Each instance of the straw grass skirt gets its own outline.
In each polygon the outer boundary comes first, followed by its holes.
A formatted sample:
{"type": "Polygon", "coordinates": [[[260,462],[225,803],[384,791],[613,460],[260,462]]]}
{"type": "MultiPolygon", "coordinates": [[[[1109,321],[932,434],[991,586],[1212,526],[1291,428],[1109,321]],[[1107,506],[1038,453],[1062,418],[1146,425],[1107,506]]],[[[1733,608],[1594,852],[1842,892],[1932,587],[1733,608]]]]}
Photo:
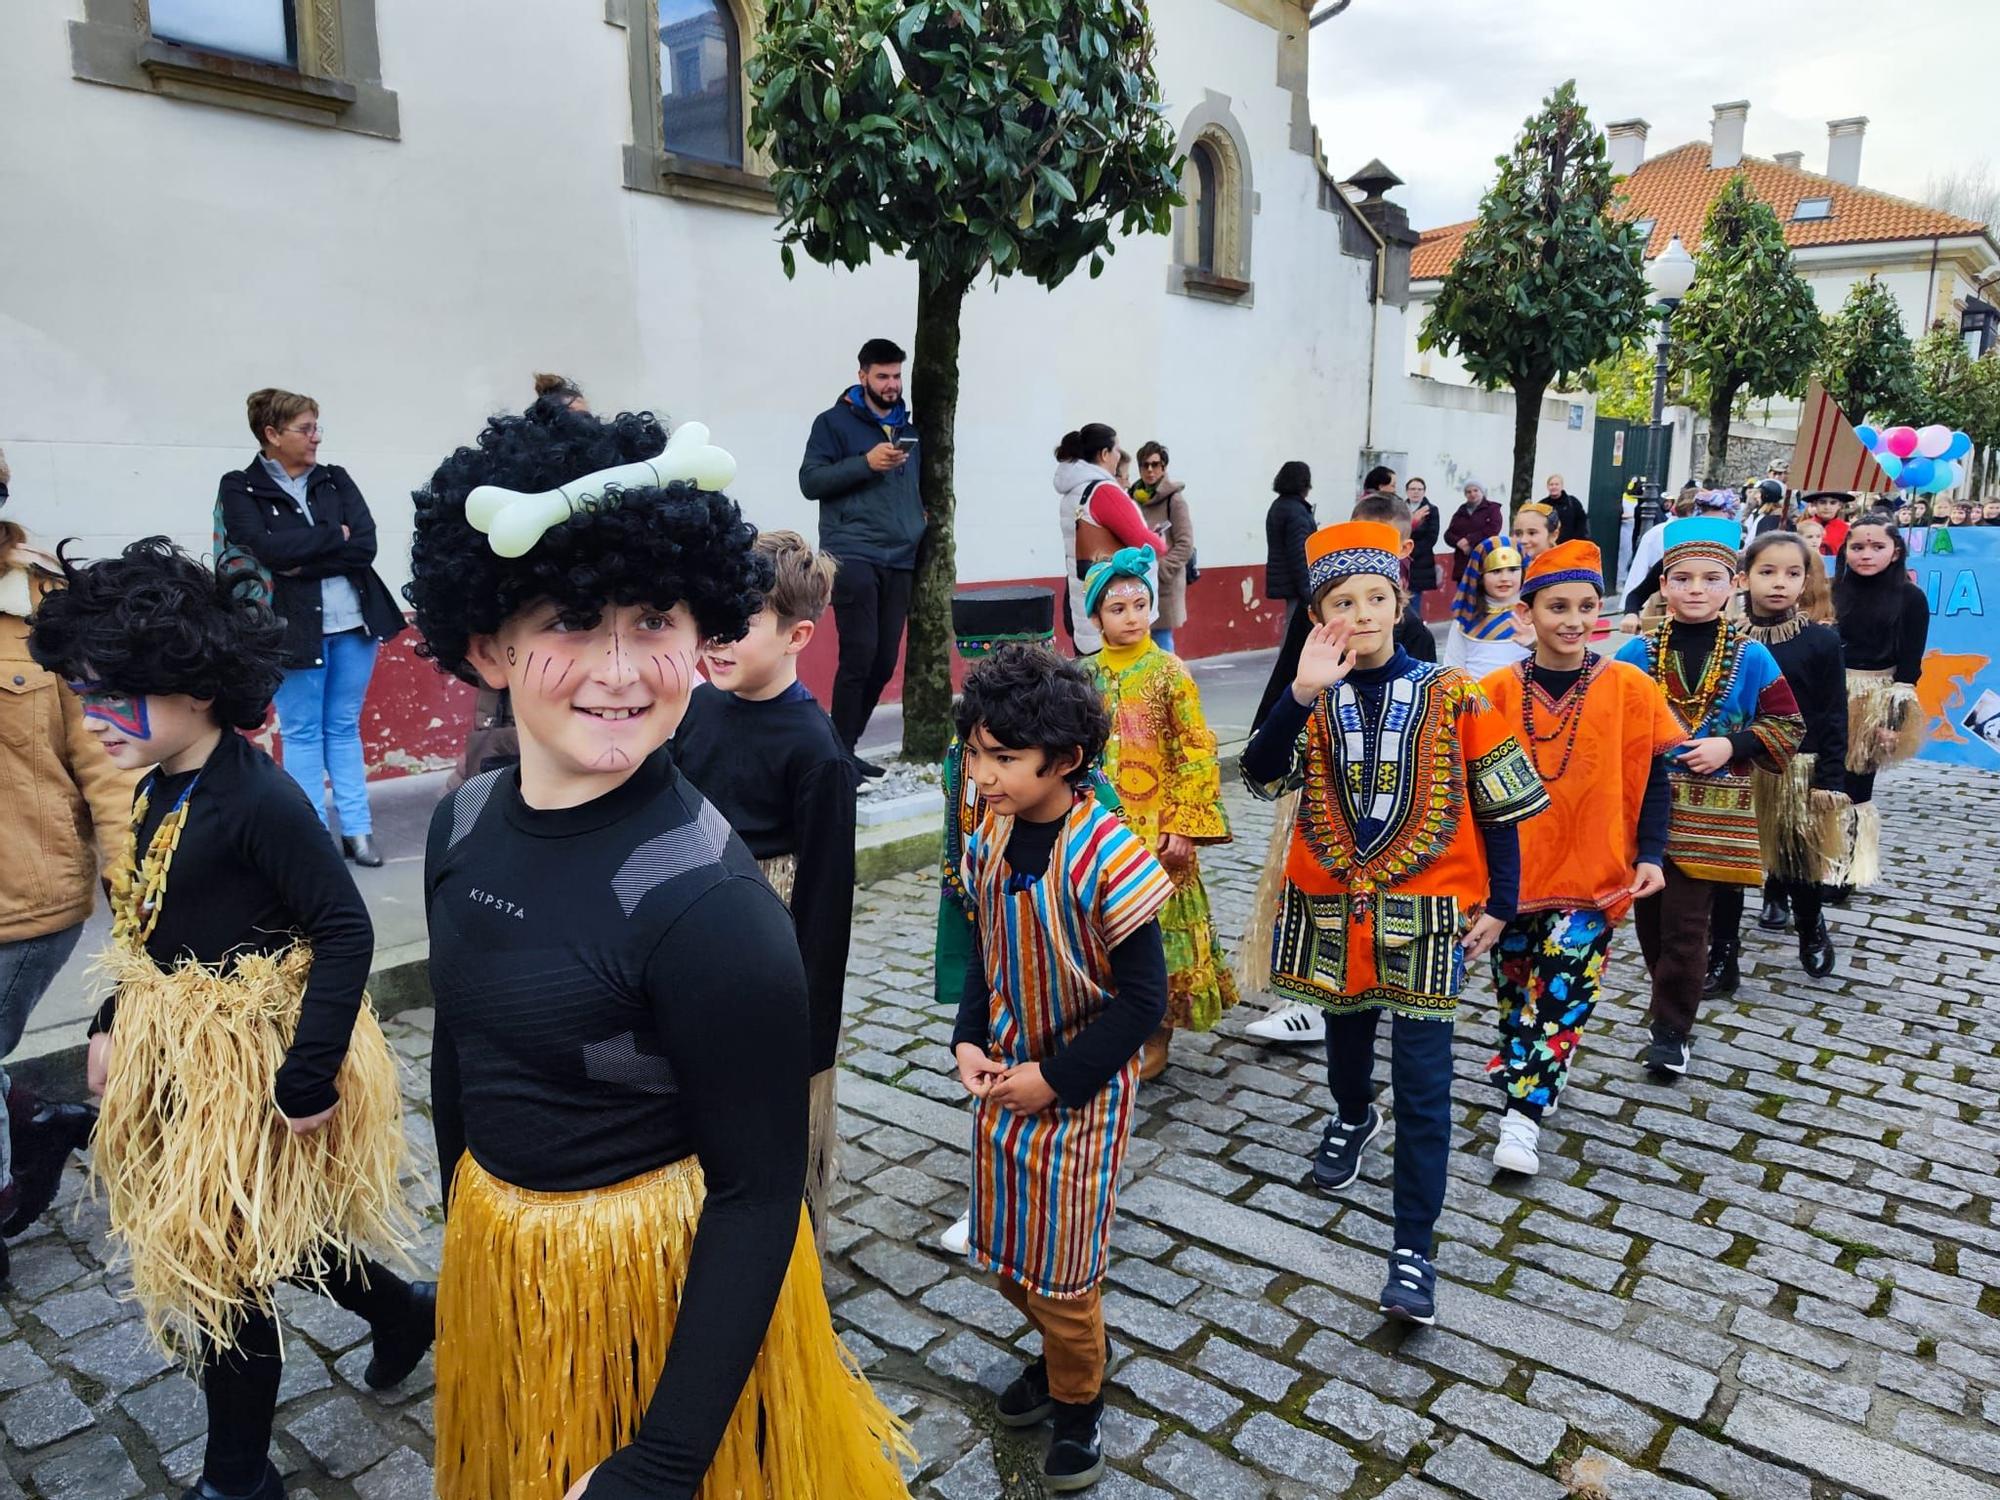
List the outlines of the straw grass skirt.
{"type": "Polygon", "coordinates": [[[1757,814],[1761,859],[1766,872],[1786,882],[1838,885],[1847,884],[1854,846],[1855,810],[1845,794],[1813,788],[1816,758],[1813,754],[1794,755],[1780,775],[1753,769],[1753,801],[1757,814]]]}
{"type": "MultiPolygon", "coordinates": [[[[440,1500],[561,1500],[570,1485],[636,1435],[672,1340],[705,1189],[693,1157],[604,1189],[564,1193],[535,1193],[500,1182],[466,1155],[458,1165],[443,1253],[436,1362],[436,1489],[440,1500]]],[[[913,1454],[903,1427],[882,1405],[833,1331],[810,1228],[802,1211],[785,1280],[760,1352],[699,1493],[703,1500],[866,1500],[907,1495],[897,1458],[913,1454]]]]}
{"type": "Polygon", "coordinates": [[[1268,993],[1275,926],[1285,883],[1284,869],[1289,852],[1301,793],[1296,789],[1275,800],[1275,818],[1267,846],[1267,852],[1244,931],[1235,956],[1234,973],[1239,994],[1268,993]]]}
{"type": "Polygon", "coordinates": [[[1846,768],[1858,774],[1871,773],[1912,758],[1921,747],[1924,720],[1911,685],[1894,682],[1892,671],[1849,669],[1846,674],[1849,716],[1846,768]],[[1892,737],[1886,745],[1878,740],[1878,733],[1887,730],[1892,737]]]}
{"type": "Polygon", "coordinates": [[[295,1031],[312,955],[301,945],[279,955],[244,955],[227,976],[193,963],[164,972],[146,955],[113,948],[99,963],[119,995],[109,1075],[91,1155],[92,1177],[106,1194],[111,1228],[153,1335],[170,1354],[192,1364],[206,1341],[233,1348],[247,1309],[271,1310],[271,1288],[289,1277],[313,1284],[324,1268],[365,1248],[397,1259],[416,1228],[400,1183],[407,1157],[396,1065],[371,1008],[364,998],[336,1084],[341,1100],[329,1123],[309,1136],[293,1136],[271,1101],[274,1081],[295,1031]]]}

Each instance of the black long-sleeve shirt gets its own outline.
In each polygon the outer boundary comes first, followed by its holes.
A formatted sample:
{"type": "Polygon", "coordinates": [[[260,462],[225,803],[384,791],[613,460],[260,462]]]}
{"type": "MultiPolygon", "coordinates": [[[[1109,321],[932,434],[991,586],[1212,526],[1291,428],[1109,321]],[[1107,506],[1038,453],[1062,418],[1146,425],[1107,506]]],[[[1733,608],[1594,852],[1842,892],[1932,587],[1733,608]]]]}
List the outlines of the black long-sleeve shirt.
{"type": "MultiPolygon", "coordinates": [[[[1103,1011],[1056,1055],[1040,1060],[1043,1078],[1064,1105],[1079,1107],[1102,1089],[1163,1022],[1167,1002],[1167,978],[1162,935],[1156,918],[1140,927],[1109,953],[1113,994],[1103,1011]]],[[[990,997],[980,943],[975,933],[951,1045],[969,1042],[985,1050],[990,1040],[990,997]]],[[[1008,868],[1016,875],[1032,879],[1047,876],[1054,844],[1067,817],[1044,823],[1016,820],[1003,854],[1008,868]]]]}
{"type": "Polygon", "coordinates": [[[1799,753],[1815,756],[1813,782],[1815,790],[1844,791],[1844,763],[1847,751],[1848,710],[1843,653],[1839,634],[1829,626],[1808,623],[1795,635],[1783,641],[1765,641],[1792,690],[1806,729],[1799,753]]]}
{"type": "Polygon", "coordinates": [[[856,768],[825,712],[802,683],[771,700],[751,701],[704,683],[696,686],[672,749],[683,775],[721,811],[757,860],[794,855],[797,868],[789,902],[806,975],[810,1018],[810,1063],[815,1074],[836,1064],[850,940],[855,882],[856,768]]]}
{"type": "Polygon", "coordinates": [[[806,985],[789,917],[720,813],[692,788],[662,749],[616,790],[578,807],[541,811],[525,804],[513,768],[468,780],[434,815],[427,858],[431,982],[437,1004],[431,1092],[440,1158],[447,1175],[465,1150],[493,1177],[532,1191],[576,1191],[608,1186],[694,1154],[707,1184],[672,1342],[637,1439],[602,1463],[589,1487],[593,1500],[692,1496],[699,1487],[764,1338],[797,1233],[806,1163],[807,1071],[806,985]]]}
{"type": "Polygon", "coordinates": [[[1913,686],[1920,679],[1930,617],[1926,593],[1898,570],[1895,576],[1878,575],[1874,579],[1844,578],[1837,583],[1835,593],[1839,633],[1843,643],[1845,667],[1859,670],[1892,670],[1895,682],[1913,686]]]}
{"type": "MultiPolygon", "coordinates": [[[[192,783],[195,787],[146,952],[163,970],[187,960],[226,969],[238,954],[277,953],[302,941],[312,944],[313,955],[294,1037],[276,1076],[273,1095],[279,1111],[294,1119],[317,1114],[338,1102],[335,1077],[345,1057],[375,948],[371,920],[344,862],[301,789],[261,748],[227,730],[201,770],[152,777],[145,820],[137,831],[136,852],[142,860],[153,835],[192,783]]],[[[94,1032],[115,1029],[116,995],[102,1006],[90,1028],[94,1032]]]]}

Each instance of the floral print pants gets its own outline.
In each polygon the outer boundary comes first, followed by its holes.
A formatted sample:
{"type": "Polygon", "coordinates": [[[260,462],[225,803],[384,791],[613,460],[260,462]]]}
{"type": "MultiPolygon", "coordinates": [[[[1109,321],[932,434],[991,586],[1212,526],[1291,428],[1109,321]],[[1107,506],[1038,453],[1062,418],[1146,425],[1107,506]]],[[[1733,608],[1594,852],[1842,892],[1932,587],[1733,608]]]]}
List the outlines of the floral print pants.
{"type": "Polygon", "coordinates": [[[1499,1050],[1488,1064],[1488,1077],[1536,1117],[1559,1099],[1583,1027],[1596,1004],[1612,929],[1601,911],[1585,910],[1527,912],[1510,921],[1492,952],[1496,990],[1501,1009],[1499,1050]]]}

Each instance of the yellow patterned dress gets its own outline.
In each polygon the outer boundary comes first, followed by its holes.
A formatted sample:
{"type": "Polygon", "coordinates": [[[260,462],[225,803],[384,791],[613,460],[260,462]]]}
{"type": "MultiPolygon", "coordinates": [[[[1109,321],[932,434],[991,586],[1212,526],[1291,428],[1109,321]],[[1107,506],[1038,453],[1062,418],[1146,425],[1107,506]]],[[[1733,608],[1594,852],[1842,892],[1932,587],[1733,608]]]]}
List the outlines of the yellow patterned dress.
{"type": "MultiPolygon", "coordinates": [[[[1196,845],[1230,842],[1231,835],[1222,805],[1217,741],[1203,719],[1197,686],[1180,660],[1148,639],[1132,647],[1104,647],[1090,662],[1111,719],[1112,731],[1105,758],[1105,775],[1118,792],[1123,820],[1156,853],[1165,834],[1180,834],[1196,845]]],[[[1223,957],[1195,854],[1179,871],[1168,867],[1175,891],[1159,914],[1169,975],[1168,1027],[1207,1032],[1238,999],[1236,984],[1223,957]]]]}

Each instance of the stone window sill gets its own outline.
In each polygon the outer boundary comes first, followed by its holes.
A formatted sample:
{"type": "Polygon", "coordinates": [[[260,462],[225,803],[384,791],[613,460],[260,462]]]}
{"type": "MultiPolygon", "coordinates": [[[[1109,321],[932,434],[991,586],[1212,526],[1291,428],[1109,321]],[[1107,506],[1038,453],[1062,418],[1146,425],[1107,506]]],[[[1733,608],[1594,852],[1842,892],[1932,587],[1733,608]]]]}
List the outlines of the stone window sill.
{"type": "Polygon", "coordinates": [[[628,189],[768,215],[776,214],[775,199],[767,177],[761,174],[661,151],[644,151],[628,146],[625,150],[625,184],[628,189]]]}
{"type": "Polygon", "coordinates": [[[355,105],[359,92],[351,85],[337,80],[308,76],[289,68],[147,38],[138,48],[138,63],[160,93],[210,102],[271,108],[275,111],[321,123],[334,123],[355,105]]]}
{"type": "Polygon", "coordinates": [[[1254,288],[1251,282],[1197,267],[1189,266],[1183,269],[1183,283],[1188,294],[1218,300],[1233,302],[1246,298],[1254,288]]]}

